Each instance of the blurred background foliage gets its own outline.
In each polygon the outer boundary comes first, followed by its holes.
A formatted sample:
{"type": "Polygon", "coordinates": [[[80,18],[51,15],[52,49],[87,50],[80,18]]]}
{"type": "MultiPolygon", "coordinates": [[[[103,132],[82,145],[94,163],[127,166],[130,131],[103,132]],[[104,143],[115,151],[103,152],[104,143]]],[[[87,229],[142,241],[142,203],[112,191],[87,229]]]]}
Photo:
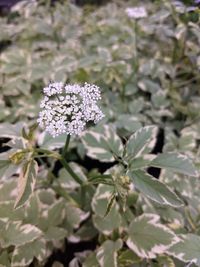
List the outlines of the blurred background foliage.
{"type": "MultiPolygon", "coordinates": [[[[102,88],[102,108],[106,116],[103,122],[112,125],[122,140],[126,140],[130,135],[144,125],[157,125],[159,129],[156,144],[151,153],[168,152],[181,152],[193,160],[199,171],[200,167],[200,87],[200,23],[198,1],[174,1],[167,0],[147,1],[129,0],[125,1],[115,0],[110,1],[98,0],[50,1],[43,0],[39,1],[22,1],[15,5],[7,5],[7,10],[2,10],[0,21],[0,134],[4,143],[4,138],[14,138],[18,140],[21,135],[22,124],[32,125],[38,117],[39,107],[43,87],[51,81],[62,81],[67,83],[84,82],[95,83],[102,88]],[[139,6],[143,5],[148,13],[147,17],[136,20],[128,17],[125,11],[126,7],[139,6]]],[[[33,228],[33,234],[20,242],[12,240],[6,243],[0,253],[0,263],[4,262],[5,266],[11,266],[11,253],[13,262],[23,259],[27,241],[32,246],[40,247],[42,252],[45,246],[40,232],[47,239],[46,252],[26,255],[28,260],[35,266],[42,266],[50,256],[54,248],[62,248],[64,243],[63,235],[71,242],[90,241],[100,242],[103,255],[108,250],[112,251],[111,263],[114,267],[117,253],[121,246],[117,240],[126,224],[116,207],[106,220],[99,217],[98,210],[105,210],[107,198],[98,202],[98,197],[109,190],[104,186],[100,186],[96,192],[88,192],[88,205],[82,209],[62,198],[58,199],[53,189],[39,188],[44,179],[52,180],[48,169],[54,170],[58,167],[58,180],[80,204],[80,191],[63,170],[53,161],[47,161],[45,168],[40,166],[37,189],[30,200],[32,204],[13,212],[15,180],[4,181],[17,170],[7,170],[1,182],[0,218],[9,218],[11,228],[15,229],[17,220],[23,225],[31,224],[39,227],[40,231],[33,228]],[[117,234],[114,223],[122,223],[117,234]],[[16,246],[20,246],[21,251],[17,257],[16,246]],[[91,208],[94,215],[90,217],[91,208]]],[[[129,195],[127,217],[128,223],[136,216],[146,213],[160,214],[161,222],[177,233],[183,234],[187,233],[200,235],[200,182],[195,178],[163,172],[159,178],[172,188],[184,201],[185,205],[182,210],[156,204],[146,200],[138,193],[129,195]]],[[[135,266],[184,266],[186,265],[167,256],[158,256],[157,261],[145,260],[139,263],[138,256],[122,249],[118,256],[119,267],[129,266],[130,261],[135,266]]],[[[69,160],[77,162],[74,168],[80,170],[81,163],[85,168],[84,172],[88,174],[98,161],[90,161],[81,141],[71,143],[69,160]]],[[[83,267],[102,266],[100,258],[96,259],[93,252],[89,254],[74,255],[74,266],[78,262],[84,262],[83,267]]],[[[53,140],[39,132],[36,145],[51,149],[63,147],[64,139],[53,140]]],[[[18,142],[9,145],[16,150],[19,146],[18,142]]],[[[110,165],[103,164],[100,170],[106,170],[110,165]]],[[[2,229],[7,228],[2,222],[2,229]]],[[[93,242],[91,247],[95,249],[93,242]]]]}

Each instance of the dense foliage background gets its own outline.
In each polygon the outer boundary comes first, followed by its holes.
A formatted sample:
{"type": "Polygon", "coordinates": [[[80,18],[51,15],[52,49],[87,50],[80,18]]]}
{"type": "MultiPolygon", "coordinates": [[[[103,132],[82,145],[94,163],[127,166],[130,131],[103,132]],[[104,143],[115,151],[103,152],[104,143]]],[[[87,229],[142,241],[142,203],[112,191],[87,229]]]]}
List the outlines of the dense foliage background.
{"type": "MultiPolygon", "coordinates": [[[[193,1],[175,5],[170,1],[127,1],[113,0],[97,6],[87,4],[80,8],[84,1],[74,4],[68,1],[53,2],[47,1],[23,1],[13,7],[9,13],[0,17],[0,147],[1,151],[0,158],[0,266],[12,267],[33,266],[82,266],[87,267],[138,266],[200,266],[200,190],[199,175],[193,170],[192,160],[199,174],[200,166],[200,90],[199,86],[200,74],[200,21],[198,8],[190,9],[191,5],[197,7],[193,1]],[[56,151],[62,148],[66,139],[64,135],[53,139],[34,126],[38,116],[42,89],[50,81],[62,81],[68,83],[82,83],[86,81],[99,85],[102,90],[102,110],[106,116],[99,126],[90,129],[80,138],[73,138],[68,151],[67,158],[74,170],[78,172],[84,181],[103,173],[116,175],[115,191],[119,193],[116,200],[112,198],[113,186],[104,183],[91,187],[81,188],[60,164],[56,158],[41,157],[36,160],[38,171],[34,193],[26,204],[15,209],[18,177],[23,165],[24,155],[17,153],[23,149],[34,147],[56,151]],[[147,173],[142,186],[140,170],[134,181],[134,189],[129,190],[129,183],[124,176],[117,176],[116,159],[107,147],[109,143],[119,156],[123,146],[132,134],[139,131],[143,126],[151,126],[138,134],[144,135],[142,160],[135,160],[131,170],[144,169],[170,188],[185,205],[179,207],[177,200],[159,197],[158,191],[152,192],[146,184],[148,179],[147,173]],[[190,161],[184,162],[184,156],[178,162],[180,168],[172,167],[177,158],[169,157],[151,167],[149,163],[150,158],[162,152],[173,156],[168,152],[179,153],[188,157],[190,161]],[[125,8],[139,5],[145,6],[147,17],[136,20],[127,16],[125,8]],[[177,245],[172,245],[177,236],[183,239],[177,245]],[[103,143],[91,138],[96,135],[100,136],[103,143]],[[112,205],[110,212],[105,216],[108,204],[112,205]],[[122,207],[126,201],[126,210],[122,207]],[[160,169],[168,164],[168,168],[160,169]]],[[[36,167],[32,161],[28,169],[34,174],[36,167]]]]}

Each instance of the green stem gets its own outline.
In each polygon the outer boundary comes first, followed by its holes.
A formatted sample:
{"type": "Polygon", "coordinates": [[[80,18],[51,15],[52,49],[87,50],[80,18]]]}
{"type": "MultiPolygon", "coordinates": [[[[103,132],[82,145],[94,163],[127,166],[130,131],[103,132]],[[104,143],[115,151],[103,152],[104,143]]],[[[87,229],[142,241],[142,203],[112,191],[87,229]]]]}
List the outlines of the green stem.
{"type": "Polygon", "coordinates": [[[70,140],[70,135],[67,135],[67,136],[66,140],[65,145],[62,151],[62,158],[65,158],[69,144],[70,140]]]}
{"type": "Polygon", "coordinates": [[[53,185],[52,187],[55,191],[56,193],[72,203],[74,206],[79,207],[78,203],[67,193],[67,191],[60,186],[58,185],[53,185]]]}
{"type": "Polygon", "coordinates": [[[72,169],[66,160],[62,157],[59,158],[59,159],[64,168],[66,169],[76,182],[80,184],[81,185],[83,185],[83,182],[79,177],[72,169]]]}

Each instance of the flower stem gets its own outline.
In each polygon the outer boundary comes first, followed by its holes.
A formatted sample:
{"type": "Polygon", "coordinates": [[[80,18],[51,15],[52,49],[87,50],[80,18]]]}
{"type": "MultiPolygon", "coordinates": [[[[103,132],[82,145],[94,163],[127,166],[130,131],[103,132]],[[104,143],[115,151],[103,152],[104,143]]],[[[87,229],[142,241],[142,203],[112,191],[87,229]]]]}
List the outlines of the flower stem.
{"type": "Polygon", "coordinates": [[[81,185],[83,185],[83,182],[79,177],[72,169],[66,160],[61,156],[59,159],[64,168],[66,169],[76,182],[80,184],[81,185]]]}
{"type": "Polygon", "coordinates": [[[62,151],[62,158],[65,158],[67,150],[69,145],[70,139],[70,135],[67,135],[67,136],[66,140],[65,145],[62,151]]]}
{"type": "Polygon", "coordinates": [[[70,140],[70,135],[67,135],[67,136],[64,148],[63,148],[61,156],[59,159],[64,168],[66,169],[76,182],[78,182],[81,186],[83,183],[83,182],[79,177],[73,170],[68,163],[65,158],[69,144],[70,140]]]}

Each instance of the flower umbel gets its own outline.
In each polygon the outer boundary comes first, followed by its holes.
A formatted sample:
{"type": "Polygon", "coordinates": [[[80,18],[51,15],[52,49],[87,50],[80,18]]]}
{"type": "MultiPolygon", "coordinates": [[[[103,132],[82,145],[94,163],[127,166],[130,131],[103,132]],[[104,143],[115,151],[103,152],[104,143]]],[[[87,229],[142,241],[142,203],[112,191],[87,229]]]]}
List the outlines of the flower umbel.
{"type": "Polygon", "coordinates": [[[43,90],[45,96],[41,102],[40,106],[43,110],[39,114],[38,122],[40,126],[46,130],[50,134],[55,137],[63,133],[74,135],[79,135],[85,128],[87,122],[92,121],[96,123],[101,120],[104,116],[101,110],[97,105],[97,101],[101,99],[100,91],[98,86],[86,83],[82,86],[78,84],[69,85],[65,85],[61,82],[56,82],[54,83],[50,83],[47,88],[46,86],[43,90]]]}
{"type": "Polygon", "coordinates": [[[129,7],[125,9],[125,11],[127,14],[129,18],[135,18],[135,19],[147,17],[147,13],[145,8],[143,7],[129,7]]]}

